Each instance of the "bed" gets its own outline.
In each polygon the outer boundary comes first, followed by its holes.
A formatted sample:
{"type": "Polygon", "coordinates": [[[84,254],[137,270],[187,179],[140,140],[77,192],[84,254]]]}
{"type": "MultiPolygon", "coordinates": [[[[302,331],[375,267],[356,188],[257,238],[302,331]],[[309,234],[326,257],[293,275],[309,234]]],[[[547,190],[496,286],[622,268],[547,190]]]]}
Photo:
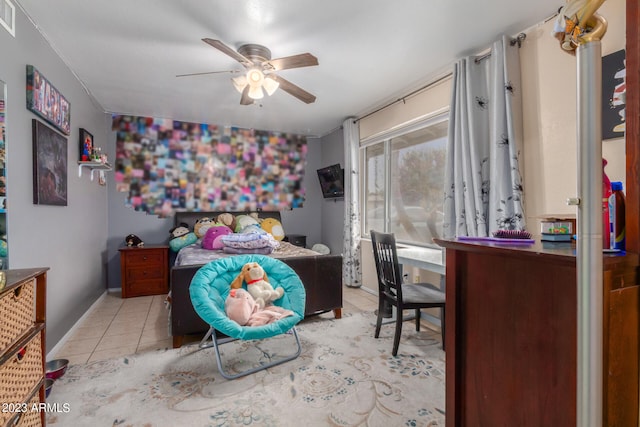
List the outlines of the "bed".
{"type": "MultiPolygon", "coordinates": [[[[341,318],[342,298],[342,255],[325,255],[281,241],[280,246],[269,255],[282,261],[288,265],[297,273],[304,285],[306,293],[305,316],[333,311],[336,318],[341,318]]],[[[195,312],[190,299],[189,286],[193,277],[200,267],[214,259],[233,255],[201,248],[198,242],[180,249],[177,253],[170,251],[170,328],[174,348],[180,347],[186,335],[205,334],[210,327],[195,312]]],[[[223,212],[176,212],[174,219],[175,226],[185,222],[192,231],[197,220],[204,217],[215,218],[223,212]]],[[[262,212],[258,212],[259,218],[274,218],[281,222],[280,212],[262,212]]],[[[249,212],[230,212],[235,215],[247,214],[249,212]]]]}

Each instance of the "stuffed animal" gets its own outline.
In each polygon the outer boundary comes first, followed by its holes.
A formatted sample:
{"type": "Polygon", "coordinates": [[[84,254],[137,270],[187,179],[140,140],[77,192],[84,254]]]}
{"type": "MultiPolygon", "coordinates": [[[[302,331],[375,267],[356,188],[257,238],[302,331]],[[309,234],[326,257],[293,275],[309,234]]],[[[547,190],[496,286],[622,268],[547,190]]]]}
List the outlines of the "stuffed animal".
{"type": "Polygon", "coordinates": [[[197,220],[194,226],[194,230],[195,234],[199,239],[203,237],[206,233],[207,230],[215,224],[209,217],[204,217],[197,220]]]}
{"type": "Polygon", "coordinates": [[[281,307],[271,305],[261,309],[251,295],[241,288],[231,290],[225,302],[225,311],[229,319],[234,321],[243,326],[257,326],[267,324],[294,314],[293,311],[285,309],[281,307]]]}
{"type": "Polygon", "coordinates": [[[257,226],[258,230],[260,227],[258,220],[249,215],[239,215],[235,217],[236,221],[236,226],[234,230],[237,233],[243,232],[244,229],[250,226],[257,226]]]}
{"type": "Polygon", "coordinates": [[[285,235],[282,225],[277,219],[273,218],[267,218],[262,221],[260,225],[262,229],[273,236],[276,240],[280,241],[284,239],[285,235]]]}
{"type": "Polygon", "coordinates": [[[169,241],[169,245],[172,250],[176,252],[182,248],[191,244],[195,243],[197,240],[195,233],[189,231],[188,224],[182,223],[177,226],[172,228],[169,232],[171,236],[171,240],[169,241]]]}
{"type": "Polygon", "coordinates": [[[234,215],[230,213],[222,213],[217,216],[216,221],[218,223],[222,224],[226,226],[233,232],[235,231],[236,225],[236,220],[234,215]]]}
{"type": "Polygon", "coordinates": [[[202,239],[201,247],[205,249],[216,250],[220,250],[224,248],[224,243],[221,237],[233,233],[227,226],[223,225],[214,225],[207,230],[204,237],[202,239]]]}
{"type": "Polygon", "coordinates": [[[134,234],[130,234],[124,238],[127,246],[130,247],[143,247],[144,243],[139,237],[134,234]]]}
{"type": "Polygon", "coordinates": [[[264,270],[257,262],[249,262],[244,265],[241,271],[231,284],[231,289],[241,289],[243,281],[247,283],[247,290],[255,300],[259,307],[262,308],[273,301],[282,297],[285,290],[281,287],[274,289],[270,283],[264,270]]]}

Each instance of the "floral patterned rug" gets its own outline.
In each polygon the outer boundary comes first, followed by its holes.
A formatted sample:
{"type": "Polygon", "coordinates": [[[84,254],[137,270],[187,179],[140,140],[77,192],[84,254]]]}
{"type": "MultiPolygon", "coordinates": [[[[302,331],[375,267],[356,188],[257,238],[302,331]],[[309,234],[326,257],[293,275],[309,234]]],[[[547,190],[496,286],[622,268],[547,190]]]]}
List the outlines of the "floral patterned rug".
{"type": "MultiPolygon", "coordinates": [[[[391,355],[394,325],[384,325],[379,339],[373,339],[375,316],[372,312],[362,312],[336,319],[320,317],[305,320],[296,327],[304,351],[297,359],[236,380],[226,380],[219,374],[213,348],[199,350],[196,344],[69,367],[65,375],[56,382],[46,403],[67,406],[68,412],[47,413],[47,424],[54,426],[355,426],[443,426],[445,393],[444,372],[444,356],[438,334],[425,328],[416,333],[413,322],[405,322],[397,358],[391,355]]],[[[230,343],[221,346],[222,358],[227,373],[245,369],[248,365],[295,352],[294,335],[285,334],[268,340],[230,343]]]]}

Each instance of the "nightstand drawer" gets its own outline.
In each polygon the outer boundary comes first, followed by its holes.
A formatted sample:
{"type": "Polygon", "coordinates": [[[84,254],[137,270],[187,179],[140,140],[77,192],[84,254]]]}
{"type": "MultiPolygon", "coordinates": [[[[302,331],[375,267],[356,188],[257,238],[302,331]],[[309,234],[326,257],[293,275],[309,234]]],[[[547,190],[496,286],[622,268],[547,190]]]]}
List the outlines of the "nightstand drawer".
{"type": "Polygon", "coordinates": [[[127,281],[129,281],[159,279],[163,278],[163,269],[156,266],[149,266],[130,268],[126,268],[126,275],[127,281]]]}
{"type": "Polygon", "coordinates": [[[161,266],[165,259],[163,251],[155,250],[142,250],[138,251],[132,252],[126,254],[126,260],[127,264],[134,265],[143,265],[150,266],[148,265],[161,266]]]}

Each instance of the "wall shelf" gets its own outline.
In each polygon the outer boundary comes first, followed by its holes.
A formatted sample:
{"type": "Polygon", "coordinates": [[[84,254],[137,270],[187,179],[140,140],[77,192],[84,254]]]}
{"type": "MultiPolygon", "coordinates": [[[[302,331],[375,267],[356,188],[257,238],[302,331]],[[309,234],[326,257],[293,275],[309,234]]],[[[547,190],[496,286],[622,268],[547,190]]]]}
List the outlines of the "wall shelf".
{"type": "Polygon", "coordinates": [[[94,171],[98,170],[105,171],[111,171],[112,169],[111,165],[108,163],[97,162],[83,161],[78,161],[78,176],[81,177],[82,175],[82,171],[83,167],[89,169],[91,172],[90,176],[92,182],[94,179],[94,171]]]}

